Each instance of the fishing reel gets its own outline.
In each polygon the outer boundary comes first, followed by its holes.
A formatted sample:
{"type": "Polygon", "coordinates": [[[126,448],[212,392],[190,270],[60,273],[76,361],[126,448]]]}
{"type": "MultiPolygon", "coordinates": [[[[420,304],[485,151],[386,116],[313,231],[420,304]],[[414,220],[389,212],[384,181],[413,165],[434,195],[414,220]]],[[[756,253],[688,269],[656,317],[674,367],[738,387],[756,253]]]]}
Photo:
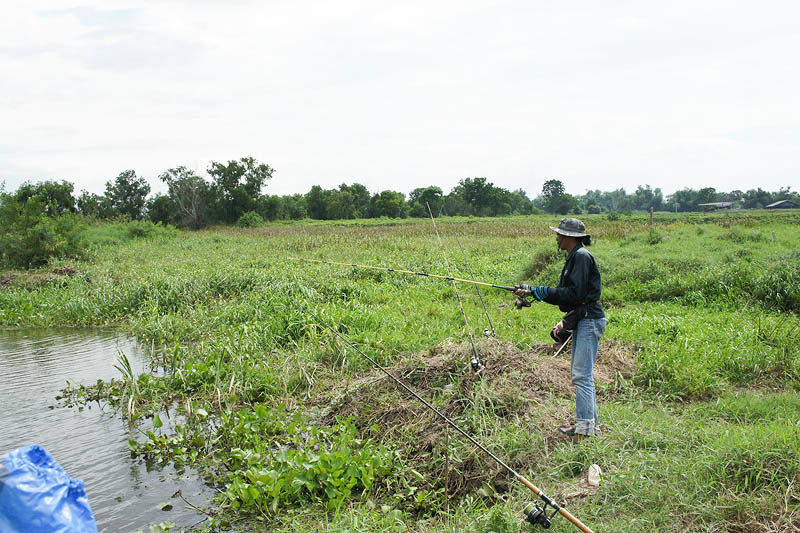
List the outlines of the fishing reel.
{"type": "Polygon", "coordinates": [[[530,504],[526,507],[524,512],[526,516],[525,521],[535,526],[538,525],[545,529],[550,528],[552,518],[559,510],[554,511],[553,515],[548,516],[545,508],[534,502],[530,504]]]}
{"type": "Polygon", "coordinates": [[[515,307],[519,310],[523,308],[524,307],[531,307],[531,301],[524,297],[517,297],[514,301],[514,303],[515,307]]]}
{"type": "Polygon", "coordinates": [[[478,373],[482,371],[484,367],[479,358],[475,357],[473,357],[470,362],[471,367],[473,372],[477,374],[478,373]]]}

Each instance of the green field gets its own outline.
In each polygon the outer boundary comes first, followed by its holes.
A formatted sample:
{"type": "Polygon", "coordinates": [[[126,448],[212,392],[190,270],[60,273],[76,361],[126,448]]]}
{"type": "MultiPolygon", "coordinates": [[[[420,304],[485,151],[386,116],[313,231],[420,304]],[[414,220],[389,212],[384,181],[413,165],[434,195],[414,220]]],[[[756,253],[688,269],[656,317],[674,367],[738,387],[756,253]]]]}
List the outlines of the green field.
{"type": "MultiPolygon", "coordinates": [[[[608,220],[600,214],[583,218],[597,242],[590,249],[600,266],[608,325],[597,360],[601,437],[574,446],[558,439],[557,425],[569,421],[574,405],[567,356],[553,358],[548,331],[561,317],[557,308],[543,303],[517,311],[508,292],[489,288],[482,291],[497,337],[483,336],[489,325],[472,285],[457,286],[486,371],[477,379],[469,370],[471,347],[452,284],[418,276],[295,261],[290,258],[324,259],[448,275],[431,220],[360,220],[336,223],[286,223],[248,229],[217,228],[199,232],[155,230],[134,239],[119,223],[89,228],[93,248],[85,261],[57,261],[37,271],[0,273],[0,327],[115,325],[158,347],[165,377],[123,373],[117,381],[72,391],[75,401],[101,397],[118,406],[121,416],[154,417],[155,431],[131,446],[134,452],[157,460],[197,466],[221,491],[206,527],[268,528],[275,531],[524,531],[521,510],[535,495],[401,391],[321,322],[325,322],[409,384],[493,452],[596,531],[800,531],[800,213],[736,212],[729,214],[657,215],[652,230],[645,216],[608,220]],[[583,478],[593,462],[604,470],[600,487],[588,487],[583,478]]],[[[446,217],[437,222],[455,277],[470,277],[459,243],[477,280],[506,285],[522,282],[556,285],[563,260],[548,229],[558,218],[538,216],[491,219],[446,217]]],[[[551,531],[578,531],[565,518],[556,517],[551,531]]]]}

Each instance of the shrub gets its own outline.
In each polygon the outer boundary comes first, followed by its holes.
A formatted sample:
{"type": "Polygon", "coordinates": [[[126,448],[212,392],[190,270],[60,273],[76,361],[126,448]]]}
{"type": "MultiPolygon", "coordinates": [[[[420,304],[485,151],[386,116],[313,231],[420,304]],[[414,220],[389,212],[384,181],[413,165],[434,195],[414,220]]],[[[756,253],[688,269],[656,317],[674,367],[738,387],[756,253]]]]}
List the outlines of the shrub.
{"type": "Polygon", "coordinates": [[[131,221],[127,223],[126,234],[131,238],[144,238],[167,237],[171,237],[175,235],[176,231],[172,226],[165,226],[160,223],[154,223],[148,220],[142,220],[140,221],[131,221]]]}
{"type": "Polygon", "coordinates": [[[20,201],[8,194],[0,194],[0,263],[13,268],[30,268],[39,266],[45,263],[52,257],[74,257],[82,255],[85,249],[84,242],[85,225],[81,216],[69,212],[51,217],[47,216],[47,207],[42,199],[36,196],[20,201]]]}
{"type": "Polygon", "coordinates": [[[237,224],[238,227],[256,227],[262,225],[264,222],[263,218],[257,213],[254,211],[249,211],[245,213],[238,219],[237,224]]]}

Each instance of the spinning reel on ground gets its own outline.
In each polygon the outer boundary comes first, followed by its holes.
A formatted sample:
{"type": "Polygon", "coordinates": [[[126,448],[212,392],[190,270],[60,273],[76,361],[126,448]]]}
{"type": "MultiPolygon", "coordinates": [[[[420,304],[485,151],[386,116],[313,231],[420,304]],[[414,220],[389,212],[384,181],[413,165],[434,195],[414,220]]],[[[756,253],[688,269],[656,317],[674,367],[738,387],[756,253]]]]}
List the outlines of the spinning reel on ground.
{"type": "Polygon", "coordinates": [[[538,525],[547,530],[551,525],[552,518],[558,513],[558,508],[555,508],[552,515],[548,516],[547,513],[546,506],[541,506],[536,502],[532,502],[526,506],[524,513],[525,515],[525,521],[535,526],[538,525]]]}

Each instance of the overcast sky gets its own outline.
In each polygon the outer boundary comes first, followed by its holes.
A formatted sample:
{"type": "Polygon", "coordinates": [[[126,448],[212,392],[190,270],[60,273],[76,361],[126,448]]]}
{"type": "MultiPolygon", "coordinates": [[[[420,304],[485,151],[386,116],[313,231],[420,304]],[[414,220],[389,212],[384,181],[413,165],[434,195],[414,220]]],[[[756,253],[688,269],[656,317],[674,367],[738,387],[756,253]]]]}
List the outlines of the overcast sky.
{"type": "Polygon", "coordinates": [[[225,161],[251,155],[277,170],[265,191],[274,194],[306,193],[314,183],[327,188],[358,181],[374,192],[390,188],[406,193],[418,186],[439,185],[447,192],[464,177],[486,177],[496,185],[512,190],[521,188],[534,198],[548,179],[561,179],[571,194],[649,184],[668,194],[684,187],[734,189],[800,187],[800,3],[796,1],[494,1],[224,1],[88,1],[77,3],[62,1],[4,1],[0,26],[0,180],[10,192],[26,180],[64,179],[97,194],[124,169],[133,169],[161,191],[158,174],[181,164],[204,172],[210,160],[225,161]]]}

